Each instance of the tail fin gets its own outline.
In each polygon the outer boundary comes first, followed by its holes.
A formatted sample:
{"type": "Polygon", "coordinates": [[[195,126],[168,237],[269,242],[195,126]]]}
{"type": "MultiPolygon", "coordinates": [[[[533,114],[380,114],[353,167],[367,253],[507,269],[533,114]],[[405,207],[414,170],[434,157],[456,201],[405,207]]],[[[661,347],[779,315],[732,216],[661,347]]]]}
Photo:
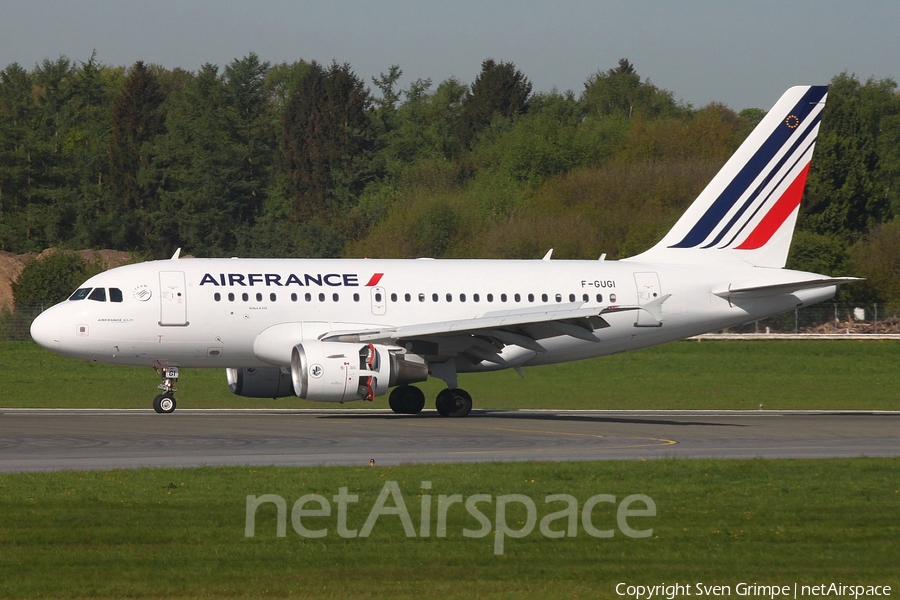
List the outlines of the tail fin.
{"type": "Polygon", "coordinates": [[[827,86],[799,86],[788,89],[775,105],[661,241],[647,252],[627,260],[698,264],[741,262],[764,267],[783,268],[786,261],[828,90],[827,86]]]}

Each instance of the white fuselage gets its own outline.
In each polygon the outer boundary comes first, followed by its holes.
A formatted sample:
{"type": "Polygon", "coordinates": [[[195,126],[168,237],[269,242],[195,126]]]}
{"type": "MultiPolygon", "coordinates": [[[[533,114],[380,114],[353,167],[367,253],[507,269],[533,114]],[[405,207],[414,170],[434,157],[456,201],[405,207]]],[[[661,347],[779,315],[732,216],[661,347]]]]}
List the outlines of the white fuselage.
{"type": "MultiPolygon", "coordinates": [[[[536,353],[519,348],[509,366],[530,366],[584,359],[642,348],[752,321],[834,297],[835,285],[736,302],[714,293],[743,285],[769,285],[821,276],[793,271],[730,264],[705,267],[623,261],[506,260],[429,260],[181,259],[128,265],[97,275],[83,285],[83,289],[105,289],[104,299],[68,300],[49,309],[36,320],[31,332],[40,344],[60,354],[86,360],[127,365],[197,367],[289,367],[292,346],[328,333],[476,319],[488,314],[540,306],[570,304],[601,311],[613,306],[640,306],[668,294],[659,310],[659,326],[637,326],[640,311],[611,312],[603,316],[610,326],[593,332],[596,342],[561,334],[540,341],[546,352],[536,353]]],[[[480,371],[503,368],[496,363],[482,362],[460,370],[480,371]]]]}

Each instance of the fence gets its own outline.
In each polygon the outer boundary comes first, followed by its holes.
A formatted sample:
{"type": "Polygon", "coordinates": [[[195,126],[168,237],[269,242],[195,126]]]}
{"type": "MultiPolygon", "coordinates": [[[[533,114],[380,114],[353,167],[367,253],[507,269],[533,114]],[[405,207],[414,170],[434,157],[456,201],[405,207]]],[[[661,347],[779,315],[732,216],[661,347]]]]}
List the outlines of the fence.
{"type": "MultiPolygon", "coordinates": [[[[814,306],[802,308],[765,319],[730,328],[724,333],[781,333],[802,334],[806,333],[823,334],[843,333],[848,334],[900,334],[900,316],[893,314],[886,316],[880,310],[878,305],[856,306],[833,303],[822,303],[814,306]]],[[[31,339],[29,330],[32,320],[43,311],[41,306],[20,308],[14,311],[7,309],[0,309],[0,341],[26,341],[31,339]]]]}
{"type": "Polygon", "coordinates": [[[0,341],[24,341],[31,340],[30,333],[30,326],[35,317],[42,312],[43,307],[38,306],[36,307],[21,307],[13,311],[5,307],[0,309],[0,341]]]}
{"type": "Polygon", "coordinates": [[[865,306],[850,305],[826,302],[784,313],[775,316],[728,329],[724,333],[835,334],[900,334],[900,317],[895,314],[885,315],[882,309],[877,304],[865,306]]]}

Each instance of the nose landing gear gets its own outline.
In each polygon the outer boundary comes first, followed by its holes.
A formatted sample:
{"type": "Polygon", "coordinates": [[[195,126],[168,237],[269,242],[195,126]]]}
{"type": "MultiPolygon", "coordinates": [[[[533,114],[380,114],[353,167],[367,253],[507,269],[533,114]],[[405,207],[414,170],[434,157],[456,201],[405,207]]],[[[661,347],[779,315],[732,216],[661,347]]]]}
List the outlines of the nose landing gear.
{"type": "Polygon", "coordinates": [[[178,378],[179,372],[178,367],[167,367],[165,368],[158,368],[157,373],[165,380],[157,387],[164,392],[156,396],[153,401],[153,407],[156,412],[166,414],[174,412],[176,405],[176,401],[174,397],[174,392],[177,391],[174,385],[178,378]]]}

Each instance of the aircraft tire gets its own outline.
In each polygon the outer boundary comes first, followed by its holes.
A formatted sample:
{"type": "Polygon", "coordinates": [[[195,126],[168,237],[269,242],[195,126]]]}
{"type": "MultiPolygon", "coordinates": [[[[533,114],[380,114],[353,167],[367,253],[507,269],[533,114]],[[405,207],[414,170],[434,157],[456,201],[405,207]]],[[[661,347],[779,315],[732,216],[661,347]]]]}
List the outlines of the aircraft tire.
{"type": "Polygon", "coordinates": [[[472,398],[466,391],[459,388],[453,389],[446,389],[440,392],[437,397],[435,403],[436,409],[442,416],[449,417],[465,417],[472,411],[472,398]]]}
{"type": "Polygon", "coordinates": [[[395,388],[389,396],[389,405],[393,412],[400,414],[418,414],[424,408],[425,400],[424,394],[418,387],[406,385],[395,388]]]}
{"type": "Polygon", "coordinates": [[[175,397],[170,394],[161,394],[154,397],[153,404],[154,409],[157,413],[164,414],[168,414],[174,412],[176,405],[175,397]]]}

